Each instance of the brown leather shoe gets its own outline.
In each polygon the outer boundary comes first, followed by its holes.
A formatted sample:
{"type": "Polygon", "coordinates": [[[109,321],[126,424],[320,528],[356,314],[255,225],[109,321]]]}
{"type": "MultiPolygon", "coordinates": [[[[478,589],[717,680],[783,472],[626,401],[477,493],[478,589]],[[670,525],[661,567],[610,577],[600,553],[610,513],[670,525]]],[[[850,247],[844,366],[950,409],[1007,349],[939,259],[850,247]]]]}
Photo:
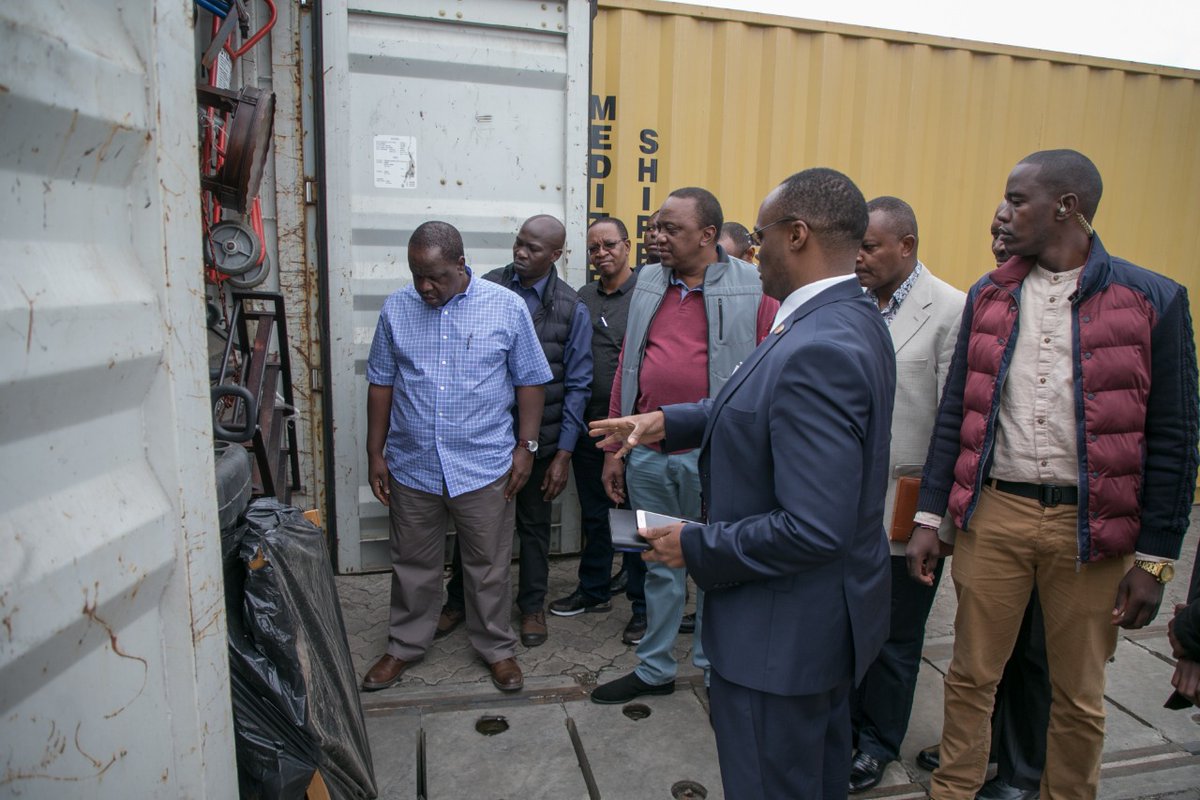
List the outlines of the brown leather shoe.
{"type": "Polygon", "coordinates": [[[520,691],[523,687],[523,674],[515,658],[511,657],[489,665],[493,683],[499,690],[507,692],[520,691]]]}
{"type": "Polygon", "coordinates": [[[545,613],[543,609],[529,614],[522,614],[520,624],[520,639],[522,644],[527,647],[541,646],[547,640],[548,632],[545,619],[545,613]]]}
{"type": "Polygon", "coordinates": [[[411,663],[386,654],[374,664],[363,679],[362,688],[366,691],[375,691],[387,688],[396,683],[411,663]]]}
{"type": "Polygon", "coordinates": [[[438,619],[437,627],[434,636],[435,639],[439,639],[449,634],[463,622],[465,618],[465,610],[455,608],[445,605],[442,609],[438,619]]]}

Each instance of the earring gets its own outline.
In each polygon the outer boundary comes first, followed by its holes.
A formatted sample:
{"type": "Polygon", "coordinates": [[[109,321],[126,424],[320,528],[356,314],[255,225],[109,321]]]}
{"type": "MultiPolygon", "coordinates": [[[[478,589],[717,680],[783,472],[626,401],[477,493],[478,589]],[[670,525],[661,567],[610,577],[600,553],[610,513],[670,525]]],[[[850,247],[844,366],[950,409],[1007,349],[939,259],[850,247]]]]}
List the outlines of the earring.
{"type": "Polygon", "coordinates": [[[1060,205],[1058,209],[1058,213],[1061,214],[1065,214],[1066,212],[1065,206],[1060,205]]]}

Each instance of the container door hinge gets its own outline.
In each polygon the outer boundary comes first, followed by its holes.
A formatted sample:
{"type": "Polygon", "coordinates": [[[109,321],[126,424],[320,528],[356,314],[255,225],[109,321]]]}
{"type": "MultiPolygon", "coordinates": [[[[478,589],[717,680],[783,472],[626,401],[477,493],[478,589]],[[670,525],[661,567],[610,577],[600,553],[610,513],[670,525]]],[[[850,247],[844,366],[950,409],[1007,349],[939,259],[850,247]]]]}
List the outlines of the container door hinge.
{"type": "Polygon", "coordinates": [[[316,180],[309,178],[304,178],[304,201],[306,205],[315,205],[317,202],[317,191],[316,180]]]}
{"type": "Polygon", "coordinates": [[[311,390],[314,392],[319,392],[323,391],[323,384],[322,371],[318,368],[314,368],[310,370],[310,380],[311,390]]]}

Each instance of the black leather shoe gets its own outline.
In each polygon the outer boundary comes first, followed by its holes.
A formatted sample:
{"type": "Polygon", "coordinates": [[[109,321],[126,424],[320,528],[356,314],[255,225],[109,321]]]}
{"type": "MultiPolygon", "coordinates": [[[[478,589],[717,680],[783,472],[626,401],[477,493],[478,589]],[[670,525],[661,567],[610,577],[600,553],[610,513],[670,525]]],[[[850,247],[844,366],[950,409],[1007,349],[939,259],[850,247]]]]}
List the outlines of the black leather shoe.
{"type": "Polygon", "coordinates": [[[693,634],[695,629],[696,616],[695,613],[683,615],[679,628],[679,633],[684,634],[693,634]]]}
{"type": "Polygon", "coordinates": [[[882,778],[885,765],[865,752],[857,751],[852,762],[848,789],[849,793],[859,793],[870,789],[878,785],[882,778]]]}
{"type": "Polygon", "coordinates": [[[628,573],[626,569],[622,567],[616,574],[611,577],[609,587],[610,595],[614,596],[624,592],[627,586],[628,578],[628,573]]]}
{"type": "Polygon", "coordinates": [[[644,636],[647,629],[647,618],[645,613],[634,613],[624,630],[622,636],[622,642],[628,645],[638,645],[644,636]]]}
{"type": "Polygon", "coordinates": [[[918,766],[925,770],[932,772],[940,767],[940,744],[934,744],[919,751],[916,757],[916,762],[918,766]]]}
{"type": "Polygon", "coordinates": [[[1040,793],[1039,789],[1024,789],[1010,785],[998,776],[985,783],[976,796],[976,800],[1038,800],[1040,793]]]}
{"type": "Polygon", "coordinates": [[[649,684],[641,680],[636,673],[631,673],[623,677],[596,687],[591,693],[591,701],[600,704],[623,704],[643,695],[665,695],[672,694],[675,690],[675,684],[674,679],[668,683],[659,685],[649,684]]]}

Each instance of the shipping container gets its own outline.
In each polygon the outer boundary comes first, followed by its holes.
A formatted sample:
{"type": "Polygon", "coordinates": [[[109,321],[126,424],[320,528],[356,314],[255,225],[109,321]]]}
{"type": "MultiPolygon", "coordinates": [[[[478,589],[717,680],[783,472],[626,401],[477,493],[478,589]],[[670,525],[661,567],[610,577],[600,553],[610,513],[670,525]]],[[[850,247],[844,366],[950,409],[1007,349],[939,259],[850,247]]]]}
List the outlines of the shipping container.
{"type": "Polygon", "coordinates": [[[138,4],[23,2],[0,4],[0,242],[0,410],[0,623],[0,747],[5,759],[0,795],[56,798],[235,797],[236,785],[203,302],[196,102],[191,2],[156,3],[152,12],[138,4]]]}
{"type": "MultiPolygon", "coordinates": [[[[388,295],[410,281],[405,246],[413,229],[430,218],[448,221],[462,231],[469,264],[477,275],[511,262],[512,242],[524,219],[545,212],[566,222],[568,246],[558,264],[561,277],[574,286],[584,282],[586,207],[586,129],[590,14],[587,2],[534,2],[530,0],[462,0],[444,5],[415,0],[356,0],[323,4],[320,10],[319,163],[322,216],[325,407],[329,469],[326,491],[337,540],[337,564],[344,573],[390,566],[387,509],[375,500],[367,484],[365,363],[380,308],[388,295]]],[[[553,550],[578,550],[578,509],[570,491],[557,500],[553,550]]]]}
{"type": "Polygon", "coordinates": [[[619,216],[640,234],[646,218],[674,187],[700,184],[721,199],[726,218],[752,227],[761,199],[785,177],[805,167],[828,166],[849,174],[868,198],[888,193],[912,204],[920,224],[920,258],[938,275],[964,290],[991,265],[988,228],[1009,171],[1020,158],[1037,150],[1069,146],[1092,157],[1104,178],[1105,192],[1094,224],[1109,251],[1176,279],[1200,297],[1200,225],[1200,72],[892,31],[647,0],[601,0],[595,21],[589,147],[591,213],[619,216]]]}

